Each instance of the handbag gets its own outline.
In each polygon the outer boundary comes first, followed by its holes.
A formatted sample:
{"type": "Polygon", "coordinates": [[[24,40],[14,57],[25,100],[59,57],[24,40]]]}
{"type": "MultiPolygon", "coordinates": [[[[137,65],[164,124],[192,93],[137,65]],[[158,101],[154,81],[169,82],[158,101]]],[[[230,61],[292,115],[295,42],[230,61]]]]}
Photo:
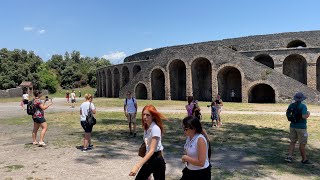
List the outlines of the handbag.
{"type": "Polygon", "coordinates": [[[145,142],[143,142],[140,147],[139,150],[138,154],[140,157],[144,157],[146,153],[146,146],[145,142]]]}
{"type": "Polygon", "coordinates": [[[86,117],[86,123],[93,126],[94,125],[96,124],[96,120],[94,116],[93,115],[91,107],[91,101],[89,107],[88,111],[88,115],[86,117]]]}

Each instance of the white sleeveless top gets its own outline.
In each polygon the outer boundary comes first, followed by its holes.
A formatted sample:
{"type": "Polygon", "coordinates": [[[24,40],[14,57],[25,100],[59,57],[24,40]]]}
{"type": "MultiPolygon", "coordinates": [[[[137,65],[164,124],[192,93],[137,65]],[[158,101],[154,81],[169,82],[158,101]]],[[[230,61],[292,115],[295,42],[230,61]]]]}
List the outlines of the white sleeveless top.
{"type": "Polygon", "coordinates": [[[198,170],[207,168],[209,166],[208,149],[208,144],[206,138],[201,134],[195,134],[193,138],[190,141],[190,137],[188,137],[184,146],[184,149],[188,156],[193,157],[191,158],[197,159],[198,157],[198,149],[197,142],[199,138],[203,138],[206,144],[207,149],[206,154],[206,158],[205,163],[203,167],[192,165],[191,163],[187,163],[187,168],[190,170],[198,170]]]}

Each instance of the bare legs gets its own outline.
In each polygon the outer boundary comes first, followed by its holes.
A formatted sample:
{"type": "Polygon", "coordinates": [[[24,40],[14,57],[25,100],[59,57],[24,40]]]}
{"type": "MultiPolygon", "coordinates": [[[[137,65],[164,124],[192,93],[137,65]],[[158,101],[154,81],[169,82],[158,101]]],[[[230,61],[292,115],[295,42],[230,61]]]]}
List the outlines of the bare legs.
{"type": "Polygon", "coordinates": [[[88,148],[88,147],[91,142],[91,133],[85,133],[84,135],[84,139],[83,148],[88,148]]]}
{"type": "MultiPolygon", "coordinates": [[[[306,145],[304,144],[299,144],[299,150],[303,161],[307,160],[305,148],[306,145]]],[[[289,157],[292,157],[293,155],[294,150],[295,148],[295,144],[297,143],[291,142],[289,148],[289,157]]]]}
{"type": "Polygon", "coordinates": [[[34,127],[32,133],[32,135],[33,143],[37,143],[37,133],[39,129],[40,126],[42,129],[42,130],[40,134],[40,141],[38,142],[44,142],[44,137],[47,130],[47,126],[48,127],[46,122],[44,122],[40,124],[39,124],[35,122],[34,123],[34,127]]]}

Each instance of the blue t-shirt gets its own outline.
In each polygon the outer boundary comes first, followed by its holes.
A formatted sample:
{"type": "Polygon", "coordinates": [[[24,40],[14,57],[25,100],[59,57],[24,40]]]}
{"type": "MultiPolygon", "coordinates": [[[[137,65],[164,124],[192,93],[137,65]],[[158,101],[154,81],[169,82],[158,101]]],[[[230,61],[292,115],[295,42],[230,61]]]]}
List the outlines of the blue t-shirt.
{"type": "MultiPolygon", "coordinates": [[[[290,128],[305,129],[307,129],[307,124],[306,126],[307,122],[306,119],[303,118],[296,123],[290,123],[290,128]]],[[[306,105],[302,103],[298,103],[298,109],[302,114],[303,115],[307,114],[307,107],[306,105]]],[[[292,107],[290,106],[295,106],[295,103],[293,103],[289,105],[288,109],[292,107]]]]}

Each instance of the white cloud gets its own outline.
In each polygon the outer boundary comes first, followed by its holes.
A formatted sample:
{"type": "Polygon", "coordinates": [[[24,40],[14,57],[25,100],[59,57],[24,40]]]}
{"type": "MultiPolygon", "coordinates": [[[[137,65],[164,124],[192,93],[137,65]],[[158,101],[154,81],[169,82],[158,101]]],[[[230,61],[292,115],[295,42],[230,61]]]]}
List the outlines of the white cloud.
{"type": "Polygon", "coordinates": [[[34,29],[34,27],[27,26],[23,28],[25,32],[26,31],[33,31],[34,29]]]}
{"type": "Polygon", "coordinates": [[[119,64],[123,62],[122,60],[127,56],[125,53],[126,52],[115,51],[117,52],[111,52],[108,54],[101,56],[104,58],[108,60],[113,64],[119,64]]]}
{"type": "Polygon", "coordinates": [[[152,48],[146,48],[141,51],[141,52],[153,50],[152,48]]]}
{"type": "Polygon", "coordinates": [[[39,34],[43,34],[47,32],[46,31],[45,29],[42,29],[38,31],[39,34]]]}

